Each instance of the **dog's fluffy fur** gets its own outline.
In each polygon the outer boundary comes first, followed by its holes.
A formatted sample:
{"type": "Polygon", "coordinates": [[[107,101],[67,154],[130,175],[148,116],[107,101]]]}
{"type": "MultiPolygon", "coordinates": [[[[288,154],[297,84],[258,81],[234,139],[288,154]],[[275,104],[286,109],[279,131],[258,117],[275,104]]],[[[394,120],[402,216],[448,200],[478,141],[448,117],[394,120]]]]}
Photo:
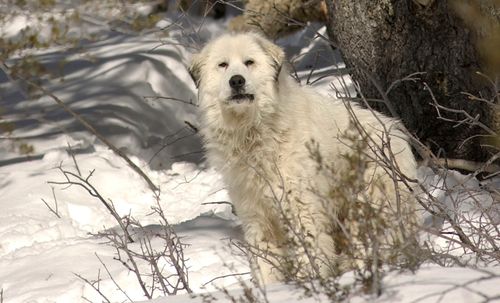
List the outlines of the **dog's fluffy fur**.
{"type": "MultiPolygon", "coordinates": [[[[363,172],[367,186],[366,191],[377,203],[386,203],[388,207],[398,208],[398,214],[413,211],[413,199],[411,194],[401,186],[396,190],[398,184],[392,171],[382,164],[382,157],[393,155],[395,159],[394,167],[408,178],[416,178],[416,163],[410,147],[398,121],[354,105],[347,108],[343,102],[318,95],[309,87],[300,86],[290,75],[284,63],[284,50],[257,34],[248,33],[243,34],[226,34],[209,43],[193,58],[190,71],[199,89],[199,103],[201,111],[201,129],[209,162],[221,172],[238,216],[242,222],[246,240],[253,246],[280,255],[301,253],[285,251],[286,234],[291,228],[284,223],[283,210],[298,220],[288,221],[300,225],[315,251],[325,255],[327,259],[335,259],[339,252],[334,239],[332,226],[339,222],[331,222],[343,206],[329,194],[336,179],[334,173],[343,174],[342,170],[350,169],[346,155],[358,152],[352,149],[353,141],[343,136],[349,132],[357,134],[354,140],[363,140],[362,133],[366,132],[365,142],[375,142],[365,152],[372,160],[363,172]],[[362,130],[357,129],[356,125],[362,126],[362,130]]],[[[258,263],[265,282],[284,279],[280,272],[261,259],[258,263]]],[[[329,274],[327,266],[317,264],[324,276],[329,274]]],[[[388,227],[388,232],[398,236],[398,227],[388,227]]],[[[390,218],[395,226],[402,217],[390,218]]],[[[357,223],[345,220],[344,224],[353,226],[357,223]]],[[[304,259],[304,264],[310,264],[305,256],[298,256],[304,259]]]]}

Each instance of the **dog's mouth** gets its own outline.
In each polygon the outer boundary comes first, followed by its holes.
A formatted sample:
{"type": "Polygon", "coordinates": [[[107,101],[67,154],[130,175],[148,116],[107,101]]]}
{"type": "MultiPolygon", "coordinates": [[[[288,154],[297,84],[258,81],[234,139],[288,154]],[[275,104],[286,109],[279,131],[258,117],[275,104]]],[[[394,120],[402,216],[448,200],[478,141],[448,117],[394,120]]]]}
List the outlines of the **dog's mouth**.
{"type": "Polygon", "coordinates": [[[254,101],[254,97],[255,98],[253,94],[234,94],[228,98],[228,101],[239,103],[247,102],[251,102],[254,101]]]}

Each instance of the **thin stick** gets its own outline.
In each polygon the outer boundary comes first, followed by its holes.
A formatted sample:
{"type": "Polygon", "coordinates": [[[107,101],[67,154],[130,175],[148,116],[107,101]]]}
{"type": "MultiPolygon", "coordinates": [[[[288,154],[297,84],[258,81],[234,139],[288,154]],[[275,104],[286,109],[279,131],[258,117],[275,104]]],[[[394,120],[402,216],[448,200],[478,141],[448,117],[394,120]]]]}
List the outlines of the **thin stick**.
{"type": "MultiPolygon", "coordinates": [[[[95,255],[106,271],[109,277],[120,292],[122,292],[127,299],[131,302],[134,302],[128,295],[119,285],[113,277],[105,264],[102,260],[98,255],[96,252],[95,255]]],[[[148,296],[148,300],[152,298],[148,296]]]]}
{"type": "Polygon", "coordinates": [[[152,99],[156,101],[156,100],[161,99],[174,101],[186,104],[196,106],[194,107],[198,107],[198,105],[194,103],[192,99],[191,99],[188,101],[181,99],[172,97],[160,96],[143,96],[144,99],[152,99]]]}
{"type": "Polygon", "coordinates": [[[78,165],[77,161],[76,161],[74,152],[70,144],[68,143],[70,142],[67,142],[68,148],[68,150],[71,156],[75,166],[78,173],[78,175],[82,176],[81,172],[78,165]]]}
{"type": "Polygon", "coordinates": [[[252,273],[250,272],[246,272],[242,273],[238,273],[230,274],[219,276],[216,277],[208,281],[201,285],[204,286],[205,286],[219,279],[223,279],[228,277],[232,277],[239,276],[248,275],[252,273]]]}
{"type": "Polygon", "coordinates": [[[41,199],[42,201],[52,213],[53,213],[60,219],[61,217],[58,212],[58,205],[57,200],[55,194],[54,188],[52,186],[52,192],[54,200],[55,208],[54,210],[43,198],[41,199]]]}
{"type": "Polygon", "coordinates": [[[213,202],[205,202],[200,204],[203,205],[217,205],[224,204],[231,205],[232,207],[232,203],[227,201],[217,201],[213,202]]]}
{"type": "MultiPolygon", "coordinates": [[[[80,275],[76,273],[73,273],[74,275],[86,283],[94,289],[107,303],[111,303],[111,301],[104,295],[100,289],[100,280],[101,282],[100,275],[100,269],[98,272],[98,277],[96,281],[92,281],[92,282],[80,275]],[[95,285],[97,282],[97,286],[95,285]]],[[[88,299],[84,298],[86,301],[90,301],[88,299]]]]}

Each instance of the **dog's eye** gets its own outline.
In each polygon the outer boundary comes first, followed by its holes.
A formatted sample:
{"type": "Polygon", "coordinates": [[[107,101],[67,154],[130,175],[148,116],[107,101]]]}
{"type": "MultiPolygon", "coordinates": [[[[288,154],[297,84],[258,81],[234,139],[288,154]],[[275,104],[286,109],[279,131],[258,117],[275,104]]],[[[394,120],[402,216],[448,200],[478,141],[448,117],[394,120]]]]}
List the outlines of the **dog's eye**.
{"type": "Polygon", "coordinates": [[[251,59],[249,59],[244,62],[244,63],[247,67],[253,65],[255,62],[251,59]]]}
{"type": "Polygon", "coordinates": [[[218,67],[223,68],[225,68],[229,65],[225,62],[222,62],[218,64],[218,67]]]}

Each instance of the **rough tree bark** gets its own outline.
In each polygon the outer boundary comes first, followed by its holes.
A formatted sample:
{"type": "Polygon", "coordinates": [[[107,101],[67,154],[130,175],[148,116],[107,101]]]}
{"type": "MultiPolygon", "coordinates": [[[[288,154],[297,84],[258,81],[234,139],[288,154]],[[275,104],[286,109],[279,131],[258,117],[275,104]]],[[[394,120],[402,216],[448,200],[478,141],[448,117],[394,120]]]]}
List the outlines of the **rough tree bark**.
{"type": "MultiPolygon", "coordinates": [[[[493,114],[490,105],[469,99],[463,92],[489,97],[495,93],[485,79],[475,73],[483,70],[478,52],[475,47],[475,33],[463,23],[450,7],[450,1],[414,0],[326,0],[329,17],[327,26],[333,42],[340,50],[348,67],[352,68],[352,76],[358,83],[364,96],[369,99],[379,99],[383,97],[379,90],[385,91],[393,82],[404,78],[412,73],[425,72],[419,76],[420,81],[402,81],[390,91],[387,97],[391,104],[392,112],[401,118],[408,129],[432,149],[443,157],[482,161],[486,160],[490,156],[487,148],[482,147],[484,131],[479,127],[466,124],[459,125],[439,119],[429,91],[425,89],[424,82],[428,85],[440,105],[454,109],[465,110],[473,116],[478,115],[481,122],[487,125],[491,124],[493,114]]],[[[370,101],[370,105],[379,110],[391,114],[391,109],[381,102],[370,101]]],[[[461,114],[441,111],[445,117],[459,121],[465,117],[461,114]]]]}

